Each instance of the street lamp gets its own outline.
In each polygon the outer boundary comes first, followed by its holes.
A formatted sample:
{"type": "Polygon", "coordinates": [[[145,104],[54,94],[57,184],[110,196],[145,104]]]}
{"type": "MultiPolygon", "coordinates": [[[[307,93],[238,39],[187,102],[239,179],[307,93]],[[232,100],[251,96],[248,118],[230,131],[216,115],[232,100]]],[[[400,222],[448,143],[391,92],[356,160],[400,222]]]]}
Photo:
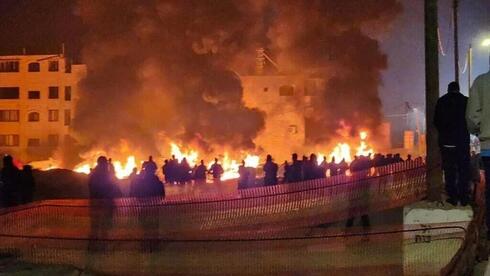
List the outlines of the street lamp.
{"type": "Polygon", "coordinates": [[[484,47],[486,47],[490,46],[490,38],[485,39],[483,40],[481,45],[484,47]]]}

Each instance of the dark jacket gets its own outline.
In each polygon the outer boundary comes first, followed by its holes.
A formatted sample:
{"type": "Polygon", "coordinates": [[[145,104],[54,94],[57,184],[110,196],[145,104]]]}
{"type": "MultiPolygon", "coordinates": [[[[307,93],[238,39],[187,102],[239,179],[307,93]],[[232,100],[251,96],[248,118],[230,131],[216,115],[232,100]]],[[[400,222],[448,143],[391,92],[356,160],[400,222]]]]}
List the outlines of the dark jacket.
{"type": "Polygon", "coordinates": [[[438,131],[438,138],[439,146],[441,147],[445,145],[451,145],[459,147],[469,147],[470,138],[465,117],[468,98],[460,93],[450,92],[438,99],[435,110],[434,123],[438,131]]]}
{"type": "Polygon", "coordinates": [[[16,166],[10,165],[12,166],[4,167],[1,171],[1,175],[0,179],[2,183],[0,183],[0,188],[4,198],[0,198],[4,203],[0,202],[0,207],[4,206],[5,207],[9,207],[14,206],[21,203],[21,195],[20,186],[21,176],[20,171],[16,166]]]}
{"type": "Polygon", "coordinates": [[[89,176],[89,194],[91,199],[104,199],[102,198],[108,199],[117,198],[122,196],[121,192],[118,186],[114,183],[113,183],[111,175],[107,167],[97,165],[94,169],[89,176]]]}
{"type": "Polygon", "coordinates": [[[132,189],[130,196],[133,197],[165,197],[165,192],[163,183],[160,181],[156,175],[149,173],[138,178],[132,189]]]}
{"type": "Polygon", "coordinates": [[[273,185],[277,184],[277,179],[278,165],[275,163],[271,161],[267,161],[263,167],[263,171],[265,172],[264,183],[267,187],[269,185],[273,185]]]}

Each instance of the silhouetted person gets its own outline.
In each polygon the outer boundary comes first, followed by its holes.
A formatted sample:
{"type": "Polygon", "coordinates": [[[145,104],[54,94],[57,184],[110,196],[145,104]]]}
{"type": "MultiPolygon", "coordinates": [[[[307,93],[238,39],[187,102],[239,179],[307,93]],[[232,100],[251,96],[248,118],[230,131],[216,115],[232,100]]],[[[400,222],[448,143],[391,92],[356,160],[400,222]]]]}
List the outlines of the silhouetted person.
{"type": "Polygon", "coordinates": [[[287,161],[287,159],[284,163],[284,170],[283,179],[283,183],[287,183],[291,182],[291,177],[292,171],[291,167],[287,161]]]}
{"type": "Polygon", "coordinates": [[[144,170],[148,169],[152,171],[156,171],[158,167],[157,168],[157,164],[153,161],[153,157],[150,155],[147,161],[143,162],[143,164],[142,166],[144,170]]]}
{"type": "Polygon", "coordinates": [[[112,174],[110,171],[110,167],[106,157],[102,156],[97,159],[97,165],[92,171],[89,176],[89,190],[90,198],[93,199],[109,198],[110,199],[120,197],[121,193],[118,187],[113,183],[112,174]]]}
{"type": "Polygon", "coordinates": [[[309,170],[308,168],[309,174],[309,179],[317,179],[322,177],[321,174],[321,169],[318,164],[317,156],[314,154],[310,154],[309,162],[309,170]]]}
{"type": "Polygon", "coordinates": [[[35,188],[35,182],[32,171],[32,167],[29,165],[25,165],[24,164],[23,169],[21,172],[21,184],[20,189],[21,199],[21,203],[24,204],[34,201],[33,200],[35,188]]]}
{"type": "Polygon", "coordinates": [[[191,168],[185,157],[184,157],[180,163],[179,166],[179,180],[183,185],[191,180],[191,168]]]}
{"type": "Polygon", "coordinates": [[[155,174],[156,170],[150,166],[145,169],[142,174],[137,180],[134,191],[133,197],[164,197],[165,195],[164,185],[158,178],[155,174]]]}
{"type": "Polygon", "coordinates": [[[164,161],[164,165],[162,167],[162,174],[164,175],[164,179],[166,183],[170,183],[169,174],[169,162],[166,158],[164,161]]]}
{"type": "Polygon", "coordinates": [[[266,163],[264,164],[263,168],[265,175],[264,180],[264,184],[265,186],[276,185],[278,181],[277,182],[277,177],[278,165],[274,162],[272,161],[272,157],[271,155],[267,155],[266,159],[266,163]]]}
{"type": "Polygon", "coordinates": [[[249,173],[245,165],[245,161],[243,159],[242,162],[238,169],[239,178],[238,181],[238,189],[244,189],[248,188],[248,177],[249,173]]]}
{"type": "Polygon", "coordinates": [[[109,164],[107,158],[101,155],[97,160],[97,165],[90,173],[88,182],[90,199],[90,205],[91,227],[90,239],[88,247],[89,251],[105,251],[105,243],[100,243],[96,240],[107,238],[110,230],[113,224],[114,203],[113,198],[121,197],[121,193],[119,189],[113,181],[114,179],[113,175],[109,170],[109,164]]]}
{"type": "Polygon", "coordinates": [[[205,183],[206,179],[207,168],[206,167],[203,160],[201,160],[199,165],[196,168],[194,172],[194,179],[195,179],[197,183],[205,183]]]}
{"type": "Polygon", "coordinates": [[[298,155],[295,153],[292,154],[291,174],[291,181],[289,182],[298,182],[302,180],[302,165],[301,161],[298,160],[298,155]]]}
{"type": "Polygon", "coordinates": [[[407,159],[404,161],[412,161],[412,157],[409,153],[407,156],[407,159]]]}
{"type": "Polygon", "coordinates": [[[390,153],[386,155],[385,160],[385,165],[393,164],[394,163],[393,154],[390,153]]]}
{"type": "Polygon", "coordinates": [[[211,166],[209,170],[209,173],[213,175],[213,179],[218,180],[220,180],[221,176],[224,172],[223,168],[222,167],[218,162],[218,159],[216,158],[215,157],[214,162],[211,166]]]}
{"type": "Polygon", "coordinates": [[[359,170],[366,174],[369,174],[369,171],[372,166],[372,161],[369,157],[360,155],[362,156],[359,157],[359,170]]]}
{"type": "Polygon", "coordinates": [[[178,175],[178,161],[175,157],[175,155],[172,155],[172,157],[168,162],[167,168],[166,169],[166,173],[168,176],[168,183],[173,183],[177,181],[178,175]]]}
{"type": "Polygon", "coordinates": [[[379,167],[384,165],[384,159],[383,155],[377,153],[377,154],[374,155],[373,162],[373,166],[375,167],[379,167]]]}
{"type": "Polygon", "coordinates": [[[115,178],[116,176],[115,168],[113,163],[112,162],[112,158],[109,158],[108,161],[108,169],[111,176],[115,178]]]}
{"type": "Polygon", "coordinates": [[[329,173],[330,176],[334,176],[338,175],[339,167],[337,163],[336,162],[335,157],[333,157],[332,156],[331,161],[328,165],[329,173]]]}
{"type": "Polygon", "coordinates": [[[434,123],[438,131],[438,142],[440,147],[446,190],[448,197],[447,202],[453,205],[457,205],[459,200],[463,206],[467,205],[469,198],[470,164],[470,138],[465,117],[468,98],[460,93],[458,82],[451,82],[448,86],[448,93],[441,97],[436,104],[434,119],[434,123]]]}
{"type": "Polygon", "coordinates": [[[342,159],[340,163],[337,165],[338,169],[338,175],[345,175],[347,170],[349,169],[349,165],[348,164],[345,160],[346,159],[342,159]]]}
{"type": "Polygon", "coordinates": [[[355,172],[357,172],[361,169],[359,169],[360,165],[359,162],[359,158],[356,154],[351,162],[349,166],[349,169],[352,174],[355,172]]]}
{"type": "Polygon", "coordinates": [[[329,167],[329,165],[326,156],[324,156],[322,161],[320,165],[319,166],[319,178],[325,178],[326,176],[327,171],[329,167]]]}
{"type": "Polygon", "coordinates": [[[313,170],[312,165],[310,161],[307,156],[303,156],[301,164],[302,166],[302,180],[308,180],[313,179],[313,170]]]}
{"type": "Polygon", "coordinates": [[[402,156],[398,153],[397,152],[394,156],[394,163],[399,163],[405,161],[400,157],[402,156]]]}
{"type": "Polygon", "coordinates": [[[15,206],[21,202],[20,189],[20,172],[18,168],[14,165],[12,156],[6,154],[3,158],[3,167],[1,173],[1,182],[3,183],[2,190],[3,196],[3,200],[2,205],[5,207],[10,207],[15,206]]]}
{"type": "MultiPolygon", "coordinates": [[[[130,189],[129,194],[132,198],[133,197],[135,196],[138,183],[139,179],[139,175],[137,173],[137,167],[133,168],[132,172],[129,176],[128,178],[130,185],[130,189]]],[[[143,169],[142,171],[144,171],[143,169]]]]}
{"type": "Polygon", "coordinates": [[[131,196],[138,198],[141,203],[139,209],[139,221],[143,231],[144,238],[141,242],[141,249],[145,252],[157,250],[159,245],[157,241],[151,241],[151,239],[156,237],[159,232],[159,219],[158,204],[165,198],[165,192],[164,185],[155,174],[156,172],[156,167],[149,165],[141,172],[141,176],[137,179],[135,187],[131,196]]]}

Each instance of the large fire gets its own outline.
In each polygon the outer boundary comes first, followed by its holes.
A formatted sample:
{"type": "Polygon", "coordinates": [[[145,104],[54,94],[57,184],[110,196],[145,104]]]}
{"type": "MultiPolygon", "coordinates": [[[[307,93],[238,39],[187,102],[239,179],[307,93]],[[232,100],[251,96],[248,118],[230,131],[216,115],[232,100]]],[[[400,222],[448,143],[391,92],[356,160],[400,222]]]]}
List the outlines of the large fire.
{"type": "MultiPolygon", "coordinates": [[[[359,134],[359,145],[355,149],[355,153],[352,152],[352,146],[347,143],[343,142],[336,145],[329,155],[328,154],[329,159],[335,158],[335,163],[339,163],[343,160],[349,164],[352,160],[354,155],[361,156],[367,156],[370,154],[374,154],[374,149],[367,144],[368,133],[365,131],[361,131],[359,134]]],[[[319,162],[327,155],[321,153],[318,155],[322,158],[319,158],[319,162]]]]}
{"type": "MultiPolygon", "coordinates": [[[[368,144],[368,133],[365,131],[360,131],[358,142],[340,142],[335,145],[329,154],[318,153],[318,163],[322,162],[325,156],[329,161],[334,157],[337,164],[343,160],[348,163],[352,161],[354,155],[361,156],[367,156],[374,153],[374,149],[368,144]]],[[[260,164],[260,156],[247,153],[243,154],[243,159],[232,159],[229,153],[225,152],[222,156],[219,161],[224,170],[221,180],[235,179],[239,177],[238,170],[242,160],[244,161],[246,167],[257,168],[260,164]]],[[[112,160],[116,177],[120,179],[127,178],[132,172],[134,168],[138,168],[143,162],[143,160],[139,160],[133,155],[129,155],[120,159],[116,159],[112,160]]],[[[200,155],[198,151],[193,149],[186,149],[176,143],[170,143],[170,156],[174,156],[180,162],[185,158],[192,168],[200,162],[200,155]]],[[[95,161],[98,156],[103,155],[110,156],[103,151],[95,150],[86,155],[86,159],[91,161],[82,162],[74,168],[74,172],[89,174],[92,168],[96,165],[95,161]]],[[[45,170],[59,168],[54,160],[50,159],[46,164],[39,162],[37,167],[41,167],[45,170]]],[[[206,164],[210,167],[213,161],[206,164]]],[[[157,163],[162,160],[156,160],[157,163]]]]}

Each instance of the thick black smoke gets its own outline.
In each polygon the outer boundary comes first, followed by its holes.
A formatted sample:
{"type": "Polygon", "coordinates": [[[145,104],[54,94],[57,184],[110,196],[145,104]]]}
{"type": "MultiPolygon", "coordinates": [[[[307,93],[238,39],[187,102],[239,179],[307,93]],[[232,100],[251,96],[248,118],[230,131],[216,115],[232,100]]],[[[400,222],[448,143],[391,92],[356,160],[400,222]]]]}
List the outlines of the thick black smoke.
{"type": "Polygon", "coordinates": [[[326,140],[338,127],[342,119],[354,125],[374,128],[380,121],[380,102],[377,91],[380,80],[380,71],[386,67],[386,58],[380,51],[377,41],[365,34],[362,30],[387,23],[401,10],[396,0],[321,1],[193,0],[166,1],[148,0],[123,0],[101,1],[79,1],[77,11],[88,30],[84,40],[82,60],[88,66],[88,75],[84,82],[74,125],[84,144],[108,148],[125,138],[132,147],[151,152],[159,148],[160,137],[196,145],[209,151],[224,146],[237,149],[254,148],[253,139],[264,126],[264,116],[260,111],[245,107],[242,98],[242,88],[237,73],[248,73],[254,65],[255,48],[266,47],[276,57],[283,73],[308,73],[326,79],[326,84],[320,101],[315,101],[315,117],[309,119],[310,123],[325,130],[313,133],[314,141],[326,140]]]}
{"type": "Polygon", "coordinates": [[[387,58],[380,50],[377,40],[367,35],[386,31],[389,24],[401,10],[401,4],[394,0],[360,0],[356,1],[279,1],[274,3],[278,12],[268,33],[271,44],[272,51],[278,53],[278,63],[285,65],[288,70],[297,71],[298,69],[326,80],[322,93],[312,103],[314,112],[307,119],[307,139],[313,143],[324,143],[335,137],[337,131],[346,122],[356,136],[359,127],[375,131],[382,121],[381,104],[377,91],[381,81],[381,71],[387,67],[387,58]]]}

